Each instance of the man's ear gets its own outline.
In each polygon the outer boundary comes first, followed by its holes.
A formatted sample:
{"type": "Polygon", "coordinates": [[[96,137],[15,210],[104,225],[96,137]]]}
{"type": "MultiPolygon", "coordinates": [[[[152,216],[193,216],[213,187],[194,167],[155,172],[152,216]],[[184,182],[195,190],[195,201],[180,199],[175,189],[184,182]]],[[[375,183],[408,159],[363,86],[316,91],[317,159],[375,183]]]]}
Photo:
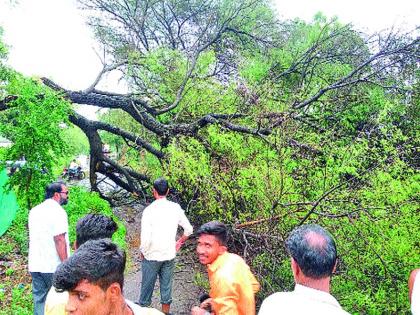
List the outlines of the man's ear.
{"type": "Polygon", "coordinates": [[[294,259],[293,257],[289,258],[291,259],[291,268],[295,279],[295,281],[300,274],[301,272],[301,270],[297,263],[294,259]]]}
{"type": "Polygon", "coordinates": [[[336,259],[332,272],[333,273],[337,272],[336,271],[337,266],[338,262],[338,259],[336,259]]]}
{"type": "Polygon", "coordinates": [[[220,245],[219,248],[218,252],[219,254],[220,255],[226,252],[227,251],[227,247],[224,245],[220,245]]]}
{"type": "Polygon", "coordinates": [[[122,291],[120,285],[116,282],[114,282],[108,287],[106,292],[108,297],[113,301],[117,302],[122,296],[122,291]]]}
{"type": "Polygon", "coordinates": [[[51,199],[52,199],[58,202],[60,199],[60,193],[59,192],[55,192],[52,197],[51,199]]]}

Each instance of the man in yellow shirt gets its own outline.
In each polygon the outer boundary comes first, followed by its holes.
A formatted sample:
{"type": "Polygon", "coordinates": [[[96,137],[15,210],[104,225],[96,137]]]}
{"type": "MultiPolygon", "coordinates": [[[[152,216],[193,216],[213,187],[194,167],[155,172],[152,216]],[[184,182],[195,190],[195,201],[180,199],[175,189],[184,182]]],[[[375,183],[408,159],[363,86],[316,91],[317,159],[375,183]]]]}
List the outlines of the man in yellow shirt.
{"type": "Polygon", "coordinates": [[[210,314],[206,308],[210,306],[213,313],[217,315],[255,315],[255,293],[259,291],[260,286],[257,280],[251,272],[249,267],[243,259],[237,255],[227,252],[227,242],[228,234],[226,226],[222,222],[213,221],[205,224],[200,227],[197,232],[198,239],[197,248],[197,252],[200,263],[206,265],[208,271],[210,286],[210,299],[206,300],[198,307],[192,307],[192,315],[201,315],[210,314]]]}

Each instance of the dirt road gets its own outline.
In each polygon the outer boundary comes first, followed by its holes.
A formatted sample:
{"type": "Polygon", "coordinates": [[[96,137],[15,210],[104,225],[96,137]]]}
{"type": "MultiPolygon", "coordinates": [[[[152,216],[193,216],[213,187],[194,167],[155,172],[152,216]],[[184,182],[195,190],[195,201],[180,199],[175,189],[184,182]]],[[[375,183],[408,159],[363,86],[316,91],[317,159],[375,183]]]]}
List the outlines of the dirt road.
{"type": "MultiPolygon", "coordinates": [[[[194,252],[194,245],[192,241],[187,241],[184,247],[177,256],[174,278],[173,293],[173,301],[171,307],[171,314],[190,314],[191,306],[198,304],[198,297],[201,292],[200,288],[195,283],[194,278],[197,273],[203,273],[203,269],[197,262],[194,252]]],[[[140,292],[141,278],[141,264],[139,260],[140,228],[141,216],[143,207],[139,206],[126,206],[114,208],[114,212],[120,219],[124,221],[127,229],[127,240],[129,259],[129,267],[125,277],[124,294],[129,300],[138,301],[140,292]]],[[[152,306],[160,310],[160,298],[158,281],[157,280],[152,300],[152,306]]]]}

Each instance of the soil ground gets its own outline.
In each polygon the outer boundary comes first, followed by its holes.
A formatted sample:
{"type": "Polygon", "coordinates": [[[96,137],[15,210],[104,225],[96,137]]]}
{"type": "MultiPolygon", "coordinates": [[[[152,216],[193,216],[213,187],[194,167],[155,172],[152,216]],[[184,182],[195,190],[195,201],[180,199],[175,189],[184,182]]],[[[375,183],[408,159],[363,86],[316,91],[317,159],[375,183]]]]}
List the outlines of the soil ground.
{"type": "MultiPolygon", "coordinates": [[[[194,243],[188,240],[177,256],[174,277],[172,296],[173,296],[173,301],[171,305],[171,314],[190,314],[191,307],[198,304],[198,298],[202,291],[196,283],[195,278],[198,272],[202,275],[204,270],[198,263],[194,251],[194,243]]],[[[114,208],[114,212],[125,224],[127,231],[126,235],[129,259],[128,270],[125,275],[124,294],[127,299],[134,301],[138,301],[141,283],[141,263],[139,259],[140,229],[143,206],[125,206],[114,208]]],[[[160,309],[160,300],[159,285],[157,280],[152,300],[152,307],[160,309]]]]}

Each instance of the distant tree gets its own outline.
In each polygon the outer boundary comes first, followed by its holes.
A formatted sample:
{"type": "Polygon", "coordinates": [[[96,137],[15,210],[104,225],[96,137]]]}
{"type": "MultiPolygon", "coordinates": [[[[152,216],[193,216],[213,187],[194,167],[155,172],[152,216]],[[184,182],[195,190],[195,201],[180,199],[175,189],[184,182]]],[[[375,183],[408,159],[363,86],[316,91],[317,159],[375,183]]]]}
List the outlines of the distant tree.
{"type": "Polygon", "coordinates": [[[62,138],[65,142],[67,146],[67,150],[71,156],[70,158],[74,158],[74,156],[82,154],[87,156],[89,153],[89,144],[85,134],[77,127],[70,125],[63,128],[63,133],[62,138]]]}
{"type": "Polygon", "coordinates": [[[23,208],[29,209],[43,199],[46,185],[54,178],[52,170],[58,158],[62,156],[66,149],[66,144],[63,139],[60,124],[66,123],[70,112],[70,104],[40,82],[35,80],[26,78],[6,66],[7,50],[1,39],[1,27],[0,29],[0,132],[13,142],[12,146],[4,153],[3,158],[10,161],[25,160],[25,164],[10,178],[9,183],[11,187],[17,188],[18,199],[23,208]]]}

